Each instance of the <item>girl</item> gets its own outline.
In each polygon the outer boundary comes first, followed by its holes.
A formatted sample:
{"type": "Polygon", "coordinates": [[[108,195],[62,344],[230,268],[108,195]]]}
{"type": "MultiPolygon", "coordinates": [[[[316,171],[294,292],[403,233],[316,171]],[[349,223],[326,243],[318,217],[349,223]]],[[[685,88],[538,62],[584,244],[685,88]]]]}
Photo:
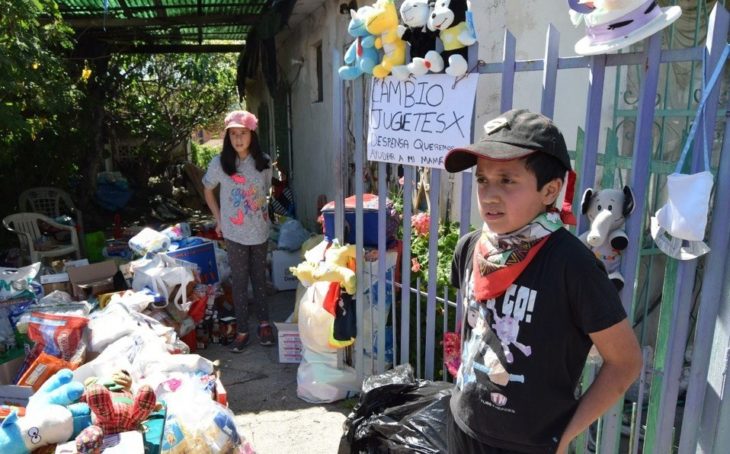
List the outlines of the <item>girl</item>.
{"type": "Polygon", "coordinates": [[[269,222],[267,199],[272,175],[269,156],[261,151],[256,131],[258,121],[254,115],[246,111],[233,111],[227,115],[224,122],[225,134],[222,152],[211,160],[203,180],[206,202],[216,220],[216,232],[224,237],[231,269],[233,298],[238,332],[231,351],[240,353],[249,342],[248,323],[248,286],[250,277],[253,289],[255,312],[259,322],[258,333],[260,344],[266,346],[273,345],[274,339],[265,297],[265,273],[269,222]],[[220,184],[220,207],[212,190],[220,184]]]}

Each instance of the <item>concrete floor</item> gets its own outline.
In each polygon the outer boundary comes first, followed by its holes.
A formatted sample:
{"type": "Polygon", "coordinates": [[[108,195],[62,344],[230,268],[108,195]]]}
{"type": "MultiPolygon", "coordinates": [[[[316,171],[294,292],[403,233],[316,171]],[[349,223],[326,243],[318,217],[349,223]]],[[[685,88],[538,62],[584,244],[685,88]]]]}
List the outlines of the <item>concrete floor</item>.
{"type": "MultiPolygon", "coordinates": [[[[250,332],[254,334],[249,345],[244,352],[236,354],[229,352],[227,346],[211,345],[205,350],[196,352],[209,359],[220,360],[221,380],[228,393],[229,408],[234,412],[239,432],[249,440],[258,454],[317,453],[336,453],[342,433],[342,425],[354,402],[342,401],[331,404],[310,404],[298,398],[296,394],[297,364],[279,364],[277,347],[263,347],[258,344],[253,323],[250,332]]],[[[276,293],[268,297],[272,319],[276,322],[285,320],[294,310],[295,291],[285,291],[276,293]]]]}

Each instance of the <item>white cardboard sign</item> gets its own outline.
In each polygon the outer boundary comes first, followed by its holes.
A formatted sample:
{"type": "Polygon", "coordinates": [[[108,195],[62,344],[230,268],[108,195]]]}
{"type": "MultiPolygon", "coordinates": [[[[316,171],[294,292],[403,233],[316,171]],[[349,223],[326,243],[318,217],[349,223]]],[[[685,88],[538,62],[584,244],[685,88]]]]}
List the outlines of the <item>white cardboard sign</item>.
{"type": "Polygon", "coordinates": [[[455,77],[443,74],[431,74],[400,81],[391,76],[384,79],[372,78],[367,149],[368,160],[438,168],[443,168],[443,158],[451,148],[470,144],[471,132],[478,74],[469,74],[455,84],[455,77]]]}

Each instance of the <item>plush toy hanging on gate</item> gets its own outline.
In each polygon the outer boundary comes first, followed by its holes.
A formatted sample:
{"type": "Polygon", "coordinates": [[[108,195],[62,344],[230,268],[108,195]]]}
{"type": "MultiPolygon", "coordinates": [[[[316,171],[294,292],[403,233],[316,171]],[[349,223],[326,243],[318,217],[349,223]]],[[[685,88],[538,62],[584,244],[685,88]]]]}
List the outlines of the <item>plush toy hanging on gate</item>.
{"type": "Polygon", "coordinates": [[[393,0],[379,0],[373,5],[373,9],[368,15],[366,21],[366,28],[369,33],[376,35],[375,44],[376,49],[383,49],[384,54],[380,63],[373,68],[373,75],[378,78],[383,78],[389,75],[394,67],[405,64],[405,43],[398,35],[398,15],[393,0]]]}
{"type": "Polygon", "coordinates": [[[394,68],[392,72],[395,77],[401,80],[407,79],[410,75],[421,76],[431,71],[435,73],[443,71],[444,63],[440,54],[435,51],[437,32],[429,29],[427,25],[432,9],[427,0],[405,0],[400,8],[400,14],[403,24],[398,26],[398,35],[410,45],[410,51],[411,63],[394,68]]]}
{"type": "Polygon", "coordinates": [[[580,55],[592,55],[612,53],[638,42],[656,33],[670,25],[683,14],[680,6],[659,7],[656,0],[568,0],[572,22],[576,26],[585,21],[586,35],[575,44],[575,52],[580,55]]]}
{"type": "Polygon", "coordinates": [[[351,18],[348,28],[348,33],[352,36],[356,38],[351,44],[345,54],[344,59],[345,65],[340,67],[338,71],[340,78],[344,80],[351,80],[356,78],[363,74],[372,74],[373,69],[379,60],[378,52],[375,48],[375,36],[369,33],[365,26],[366,21],[373,9],[371,6],[363,6],[356,11],[350,10],[351,18]]]}
{"type": "Polygon", "coordinates": [[[628,186],[624,186],[623,190],[613,189],[604,189],[596,192],[590,187],[584,192],[581,203],[582,212],[590,222],[590,229],[579,236],[582,242],[604,263],[609,278],[620,291],[624,285],[624,279],[619,270],[621,252],[628,246],[628,237],[623,228],[625,224],[626,217],[634,211],[634,198],[632,190],[628,186]]]}
{"type": "Polygon", "coordinates": [[[444,72],[453,76],[462,76],[468,71],[467,59],[468,55],[467,47],[477,42],[474,32],[467,22],[467,14],[468,6],[466,0],[439,0],[435,2],[431,1],[434,7],[428,22],[428,28],[433,31],[438,31],[444,50],[441,54],[444,61],[449,63],[444,72]]]}

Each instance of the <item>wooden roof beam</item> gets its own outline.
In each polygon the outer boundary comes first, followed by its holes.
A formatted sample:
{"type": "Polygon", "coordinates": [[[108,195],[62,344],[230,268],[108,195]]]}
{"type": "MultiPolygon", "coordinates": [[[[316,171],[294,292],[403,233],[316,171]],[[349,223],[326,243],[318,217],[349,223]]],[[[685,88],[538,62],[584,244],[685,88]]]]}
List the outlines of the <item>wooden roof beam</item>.
{"type": "Polygon", "coordinates": [[[77,17],[65,18],[64,22],[72,28],[113,28],[136,27],[163,26],[187,26],[224,25],[255,25],[260,19],[260,15],[254,14],[231,15],[227,14],[212,14],[199,16],[200,15],[173,16],[150,18],[131,18],[123,19],[108,17],[77,17]]]}
{"type": "Polygon", "coordinates": [[[177,53],[238,53],[245,50],[245,45],[211,44],[196,45],[194,44],[180,44],[164,45],[149,44],[147,45],[115,45],[111,47],[111,51],[116,53],[133,54],[154,54],[177,53]]]}
{"type": "MultiPolygon", "coordinates": [[[[58,0],[59,8],[63,16],[75,15],[86,14],[84,15],[97,14],[101,14],[105,11],[101,7],[93,6],[83,7],[85,6],[70,6],[66,4],[64,0],[58,0]]],[[[239,0],[231,0],[233,1],[210,4],[206,4],[205,7],[210,9],[229,8],[252,7],[260,6],[262,7],[268,5],[266,0],[257,2],[243,3],[239,0]]],[[[150,5],[128,6],[128,12],[133,13],[152,11],[157,11],[159,7],[156,3],[150,5]]],[[[193,4],[182,4],[171,6],[161,6],[165,9],[186,10],[197,11],[197,5],[193,4]]],[[[108,14],[113,15],[118,12],[125,12],[122,8],[110,6],[107,10],[108,14]]]]}

